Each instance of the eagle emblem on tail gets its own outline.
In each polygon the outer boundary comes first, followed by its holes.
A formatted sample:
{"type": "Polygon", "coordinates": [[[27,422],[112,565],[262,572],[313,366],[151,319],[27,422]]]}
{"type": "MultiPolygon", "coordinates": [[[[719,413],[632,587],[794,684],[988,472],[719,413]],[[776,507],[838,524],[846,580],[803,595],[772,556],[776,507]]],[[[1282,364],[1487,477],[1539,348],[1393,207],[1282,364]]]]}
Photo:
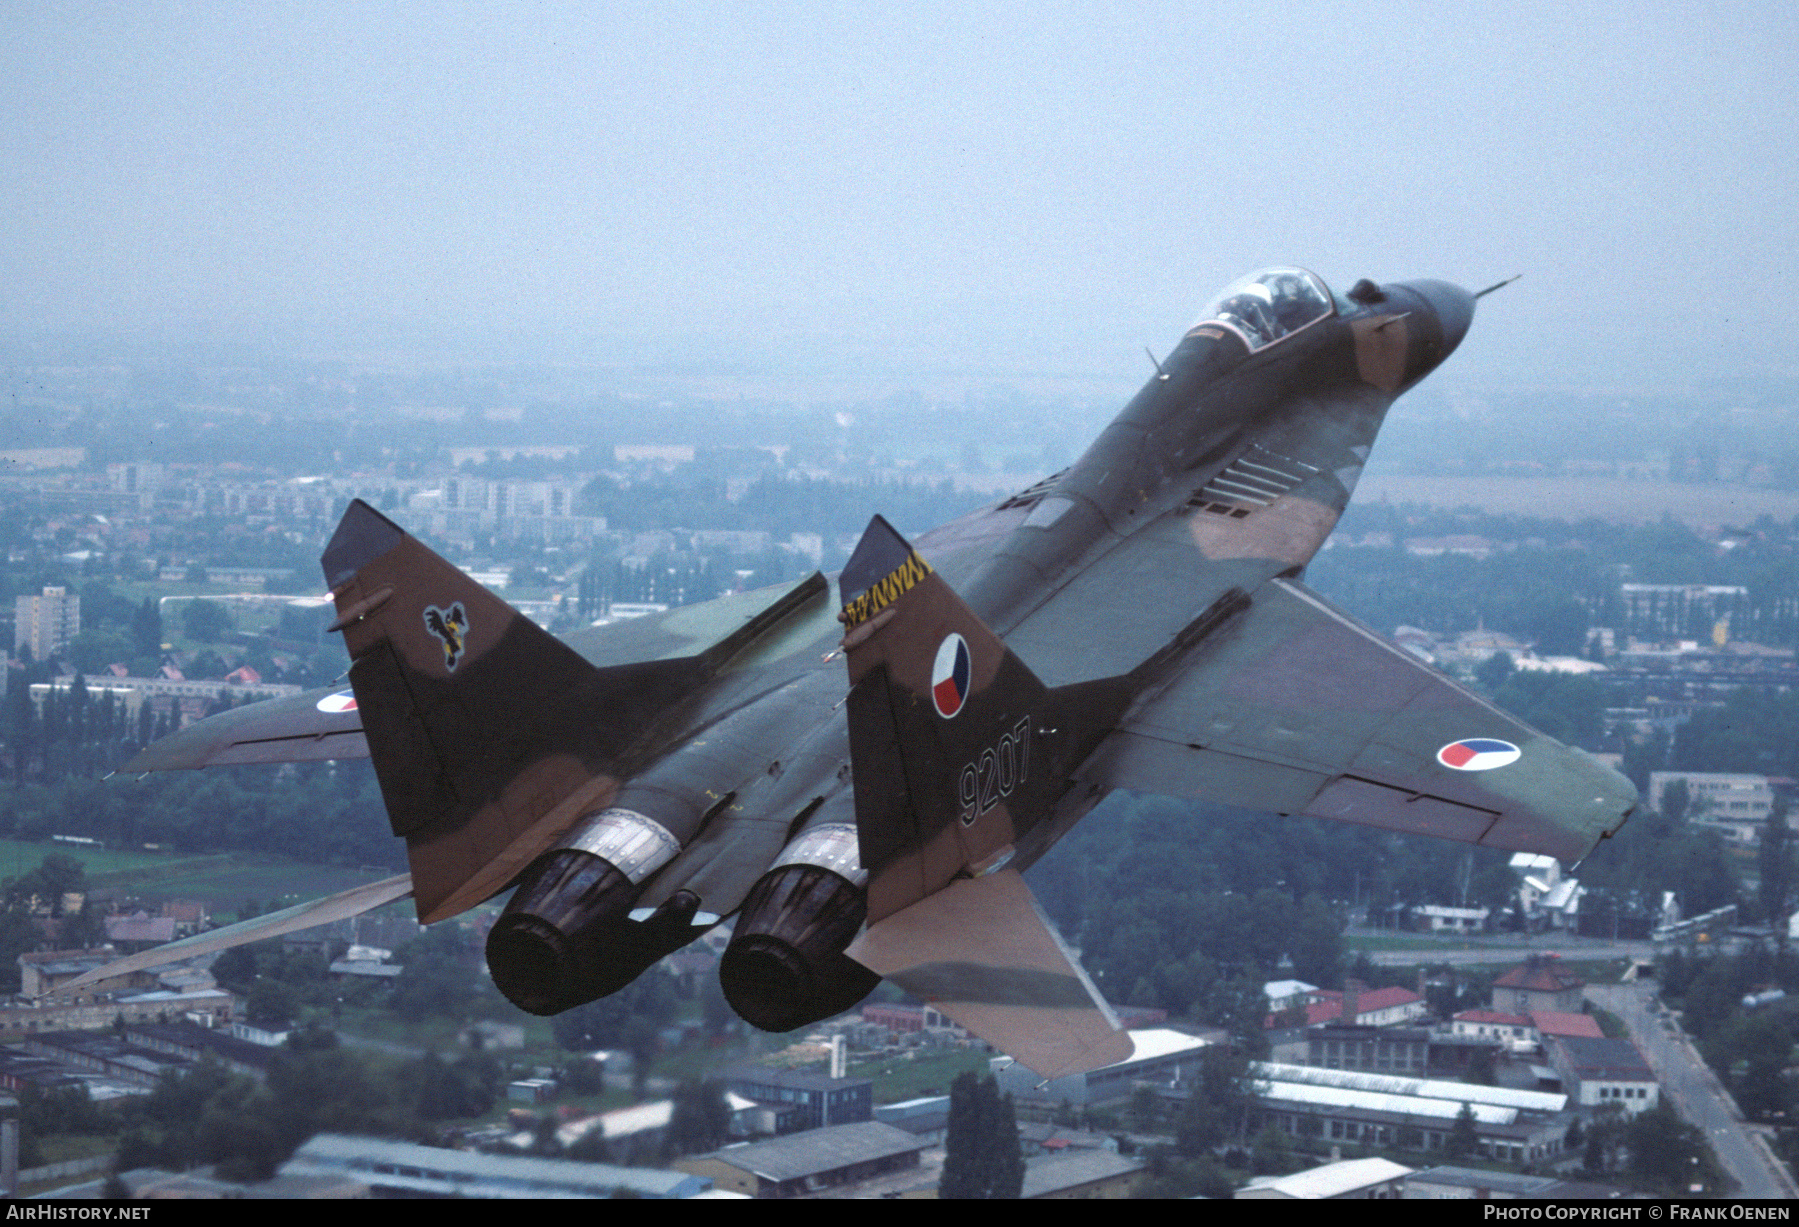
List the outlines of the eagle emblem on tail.
{"type": "Polygon", "coordinates": [[[453,672],[462,658],[465,648],[465,637],[469,627],[468,618],[461,602],[454,602],[446,609],[435,606],[426,607],[423,612],[424,623],[428,631],[440,641],[444,651],[446,668],[453,672]]]}

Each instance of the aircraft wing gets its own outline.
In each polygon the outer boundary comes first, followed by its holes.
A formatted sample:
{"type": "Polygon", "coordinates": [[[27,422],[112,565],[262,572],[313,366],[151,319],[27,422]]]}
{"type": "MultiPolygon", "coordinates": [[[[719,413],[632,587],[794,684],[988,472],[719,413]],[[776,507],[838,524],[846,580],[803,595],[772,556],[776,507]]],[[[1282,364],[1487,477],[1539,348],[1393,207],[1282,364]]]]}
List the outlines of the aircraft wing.
{"type": "Polygon", "coordinates": [[[1464,689],[1297,582],[1277,579],[1259,588],[1246,608],[1170,662],[1076,775],[1103,786],[1190,797],[1283,814],[1302,814],[1578,860],[1621,825],[1638,800],[1632,784],[1588,755],[1554,741],[1464,689]]]}
{"type": "Polygon", "coordinates": [[[185,938],[119,959],[51,989],[46,996],[63,996],[94,983],[146,969],[218,952],[240,945],[347,919],[407,897],[411,892],[410,876],[403,874],[358,886],[333,896],[312,901],[185,938]]]}
{"type": "Polygon", "coordinates": [[[123,773],[201,768],[206,766],[367,758],[370,754],[353,694],[347,686],[321,688],[282,698],[254,702],[196,723],[145,748],[119,770],[123,773]]]}

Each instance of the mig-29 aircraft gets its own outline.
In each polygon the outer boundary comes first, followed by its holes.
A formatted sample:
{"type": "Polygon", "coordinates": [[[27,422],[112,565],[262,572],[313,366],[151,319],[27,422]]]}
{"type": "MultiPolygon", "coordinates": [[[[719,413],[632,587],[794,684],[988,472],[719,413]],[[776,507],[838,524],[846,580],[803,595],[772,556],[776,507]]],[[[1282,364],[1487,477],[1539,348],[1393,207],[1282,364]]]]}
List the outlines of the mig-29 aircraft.
{"type": "Polygon", "coordinates": [[[1475,697],[1306,588],[1299,577],[1344,510],[1389,406],[1458,347],[1480,296],[1440,281],[1356,285],[1339,295],[1302,268],[1274,268],[1239,279],[1213,301],[1136,397],[1068,470],[909,542],[877,516],[841,573],[553,638],[365,503],[352,502],[321,558],[351,661],[347,686],[252,705],[205,720],[144,750],[124,771],[371,756],[395,835],[406,839],[410,874],[151,951],[92,974],[90,980],[344,917],[410,894],[427,924],[514,889],[486,944],[489,969],[502,992],[526,1011],[549,1015],[616,991],[727,916],[736,919],[719,971],[727,1000],[751,1024],[782,1032],[849,1010],[886,976],[1047,1078],[1128,1058],[1132,1043],[1038,910],[1019,874],[1114,788],[1159,793],[1578,859],[1625,821],[1637,798],[1626,779],[1475,697]]]}

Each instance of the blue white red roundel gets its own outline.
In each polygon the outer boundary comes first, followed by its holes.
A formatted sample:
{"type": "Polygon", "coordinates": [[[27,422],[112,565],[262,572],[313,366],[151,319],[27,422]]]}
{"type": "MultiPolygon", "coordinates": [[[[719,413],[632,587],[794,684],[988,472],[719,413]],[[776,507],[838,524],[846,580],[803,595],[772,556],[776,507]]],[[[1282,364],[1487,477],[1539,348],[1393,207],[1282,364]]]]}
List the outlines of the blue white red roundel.
{"type": "Polygon", "coordinates": [[[1521,757],[1521,749],[1510,742],[1494,739],[1471,738],[1450,743],[1438,750],[1437,759],[1441,764],[1452,769],[1464,771],[1484,771],[1508,765],[1521,757]]]}
{"type": "Polygon", "coordinates": [[[964,638],[954,632],[943,639],[938,648],[932,672],[931,693],[938,714],[946,719],[956,716],[964,705],[969,691],[972,669],[970,652],[964,638]]]}
{"type": "Polygon", "coordinates": [[[357,710],[357,701],[352,691],[344,691],[329,695],[319,700],[316,705],[319,711],[332,714],[357,710]]]}

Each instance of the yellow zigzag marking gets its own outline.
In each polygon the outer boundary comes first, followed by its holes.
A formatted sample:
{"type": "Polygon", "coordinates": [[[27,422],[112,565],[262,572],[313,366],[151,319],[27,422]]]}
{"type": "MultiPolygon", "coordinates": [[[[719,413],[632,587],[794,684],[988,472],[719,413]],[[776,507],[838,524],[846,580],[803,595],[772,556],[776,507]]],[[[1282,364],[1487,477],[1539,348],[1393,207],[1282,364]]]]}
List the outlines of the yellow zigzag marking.
{"type": "Polygon", "coordinates": [[[904,562],[844,607],[844,621],[847,627],[853,627],[865,621],[893,602],[932,572],[932,568],[914,550],[904,562]]]}

